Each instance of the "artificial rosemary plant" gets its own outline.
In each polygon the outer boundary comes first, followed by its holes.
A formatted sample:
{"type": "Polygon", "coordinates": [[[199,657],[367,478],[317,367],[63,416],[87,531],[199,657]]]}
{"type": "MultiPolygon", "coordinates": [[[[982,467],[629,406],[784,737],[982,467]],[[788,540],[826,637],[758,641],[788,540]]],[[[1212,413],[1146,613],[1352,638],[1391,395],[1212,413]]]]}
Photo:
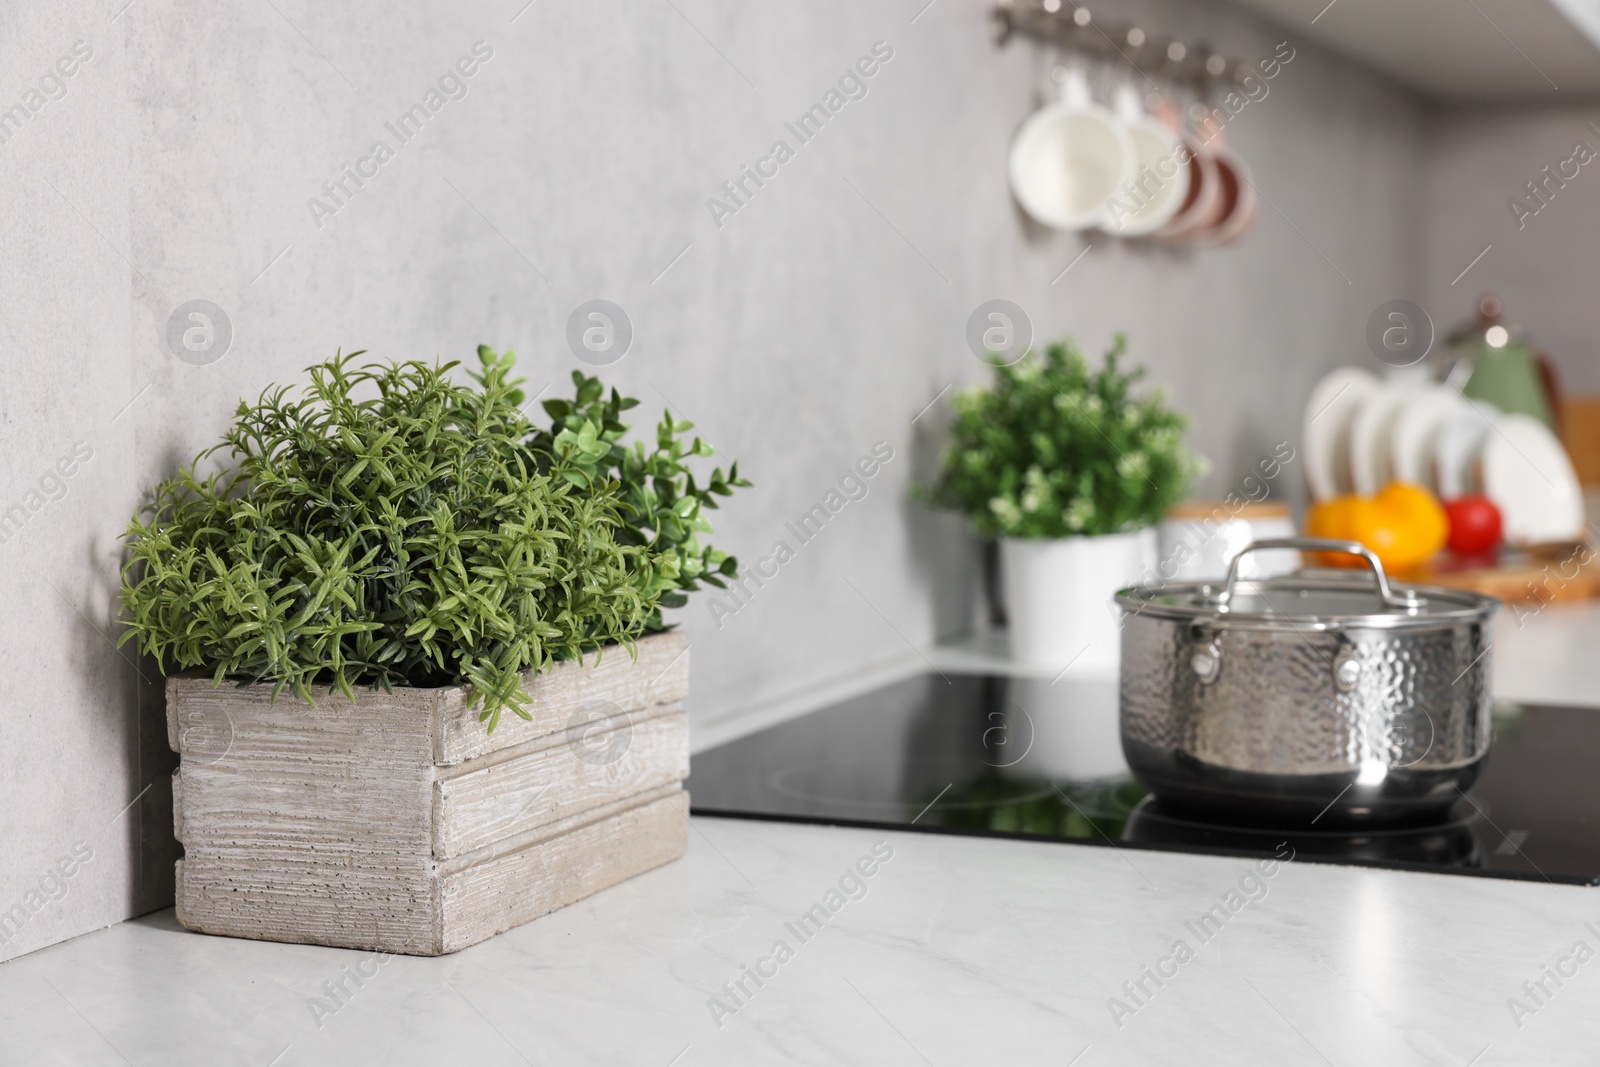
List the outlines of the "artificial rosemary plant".
{"type": "MultiPolygon", "coordinates": [[[[123,577],[126,635],[168,669],[199,669],[246,684],[267,683],[310,700],[310,685],[424,686],[468,683],[490,731],[506,708],[527,717],[521,674],[661,626],[660,609],[710,566],[732,562],[693,541],[702,491],[677,492],[680,423],[658,445],[642,467],[612,464],[617,412],[634,403],[616,397],[597,407],[598,381],[580,382],[578,405],[547,431],[534,426],[521,411],[522,392],[508,376],[512,360],[484,349],[476,389],[451,382],[452,363],[355,364],[359,351],[309,368],[310,384],[297,395],[277,386],[237,409],[235,424],[195,465],[222,451],[232,465],[204,478],[191,466],[161,485],[128,530],[130,551],[123,577]],[[658,514],[663,503],[684,532],[658,514]]],[[[714,475],[712,489],[743,482],[714,475]]]]}

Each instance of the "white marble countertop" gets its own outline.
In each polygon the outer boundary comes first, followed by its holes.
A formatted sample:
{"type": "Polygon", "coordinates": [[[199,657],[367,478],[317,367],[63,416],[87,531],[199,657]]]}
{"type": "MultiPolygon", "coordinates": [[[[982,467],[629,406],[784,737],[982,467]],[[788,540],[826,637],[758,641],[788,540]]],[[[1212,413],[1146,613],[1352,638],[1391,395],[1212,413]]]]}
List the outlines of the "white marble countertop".
{"type": "Polygon", "coordinates": [[[457,955],[430,960],[209,937],[181,931],[168,911],[67,942],[0,966],[0,1063],[13,1064],[251,1065],[632,1064],[649,1067],[781,1063],[890,1065],[1303,1064],[1593,1064],[1600,1053],[1600,962],[1570,957],[1578,942],[1600,951],[1600,894],[1580,888],[1285,862],[1266,877],[1248,860],[909,833],[695,818],[687,857],[457,955]],[[803,941],[790,927],[883,841],[861,892],[803,941]],[[1201,937],[1193,927],[1233,891],[1236,911],[1201,937]],[[758,966],[770,975],[736,1000],[723,989],[758,966]],[[1532,1002],[1522,984],[1543,978],[1548,995],[1532,1002]],[[1514,996],[1535,1010],[1514,1020],[1507,1002],[1514,996]],[[1543,966],[1577,972],[1557,986],[1543,966]],[[1168,973],[1158,988],[1145,967],[1168,973]],[[792,956],[771,955],[781,940],[792,956]]]}
{"type": "MultiPolygon", "coordinates": [[[[176,1065],[447,1064],[873,1064],[1180,1064],[1255,1062],[1291,1064],[1594,1064],[1600,1047],[1600,892],[1567,886],[1287,862],[1265,877],[1251,861],[1087,846],[695,818],[686,858],[451,957],[424,959],[207,937],[180,930],[169,910],[0,964],[0,1063],[176,1065]],[[879,841],[893,850],[851,900],[826,896],[879,841]],[[811,906],[839,902],[837,913],[804,941],[790,928],[811,906]],[[1221,930],[1195,931],[1208,908],[1236,905],[1221,930]],[[759,988],[745,968],[770,972],[759,988]],[[1158,987],[1146,966],[1169,974],[1158,987]],[[793,958],[772,955],[781,940],[793,958]]],[[[1600,605],[1559,606],[1499,622],[1495,692],[1505,699],[1600,704],[1600,605]]],[[[995,650],[980,643],[940,651],[941,663],[960,669],[992,669],[995,650]]]]}

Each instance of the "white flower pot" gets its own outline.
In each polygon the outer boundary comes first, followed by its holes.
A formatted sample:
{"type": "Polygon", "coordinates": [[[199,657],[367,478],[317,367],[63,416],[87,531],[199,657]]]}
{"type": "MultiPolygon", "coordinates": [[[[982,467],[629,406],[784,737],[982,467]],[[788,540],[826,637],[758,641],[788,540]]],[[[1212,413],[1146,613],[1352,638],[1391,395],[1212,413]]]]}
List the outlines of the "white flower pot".
{"type": "Polygon", "coordinates": [[[1120,629],[1113,597],[1116,591],[1141,579],[1155,566],[1156,536],[1153,527],[1123,534],[1059,539],[1001,539],[1002,583],[1013,658],[1026,663],[1089,670],[1115,669],[1120,661],[1120,629]]]}

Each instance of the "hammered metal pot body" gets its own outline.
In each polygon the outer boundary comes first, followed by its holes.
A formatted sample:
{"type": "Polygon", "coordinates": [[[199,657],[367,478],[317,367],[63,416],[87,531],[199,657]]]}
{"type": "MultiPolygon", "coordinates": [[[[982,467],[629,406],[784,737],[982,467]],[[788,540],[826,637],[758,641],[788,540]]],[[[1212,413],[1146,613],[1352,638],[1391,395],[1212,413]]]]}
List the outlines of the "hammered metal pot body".
{"type": "Polygon", "coordinates": [[[1240,625],[1204,612],[1193,618],[1160,617],[1139,610],[1140,599],[1124,597],[1119,723],[1125,755],[1135,776],[1165,803],[1247,821],[1294,825],[1427,819],[1460,800],[1475,780],[1491,740],[1491,602],[1477,616],[1430,625],[1313,627],[1284,618],[1240,625]]]}

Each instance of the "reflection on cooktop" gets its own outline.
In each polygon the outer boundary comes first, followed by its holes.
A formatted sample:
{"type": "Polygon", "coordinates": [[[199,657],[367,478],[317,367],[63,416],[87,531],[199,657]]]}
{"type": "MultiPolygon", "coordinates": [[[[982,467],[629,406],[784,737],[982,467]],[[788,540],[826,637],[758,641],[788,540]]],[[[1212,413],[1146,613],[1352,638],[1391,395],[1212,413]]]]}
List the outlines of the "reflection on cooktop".
{"type": "Polygon", "coordinates": [[[1238,852],[1269,852],[1286,843],[1297,857],[1346,862],[1360,861],[1380,865],[1406,863],[1482,869],[1485,859],[1474,825],[1483,819],[1473,808],[1453,811],[1450,817],[1436,824],[1380,829],[1290,830],[1234,826],[1189,818],[1164,810],[1157,798],[1147,797],[1137,805],[1125,824],[1122,841],[1183,851],[1190,844],[1238,852]]]}
{"type": "Polygon", "coordinates": [[[1058,684],[987,676],[930,674],[913,678],[773,726],[693,756],[689,789],[697,814],[891,827],[1178,851],[1271,856],[1286,842],[1302,859],[1600,885],[1600,795],[1588,785],[1600,748],[1600,710],[1545,707],[1497,708],[1496,740],[1479,786],[1444,821],[1430,825],[1376,830],[1276,829],[1226,825],[1162,806],[1122,770],[1114,729],[1115,681],[1058,684]]]}
{"type": "MultiPolygon", "coordinates": [[[[878,810],[892,817],[899,817],[906,802],[883,792],[882,780],[874,777],[872,767],[864,764],[812,763],[795,767],[779,768],[766,779],[773,790],[796,800],[832,805],[844,805],[858,811],[878,810]]],[[[942,820],[960,808],[975,812],[993,809],[1000,801],[1015,804],[1045,799],[1053,794],[1048,782],[1033,783],[1001,783],[999,791],[968,788],[958,793],[948,792],[938,800],[942,820]]]]}

